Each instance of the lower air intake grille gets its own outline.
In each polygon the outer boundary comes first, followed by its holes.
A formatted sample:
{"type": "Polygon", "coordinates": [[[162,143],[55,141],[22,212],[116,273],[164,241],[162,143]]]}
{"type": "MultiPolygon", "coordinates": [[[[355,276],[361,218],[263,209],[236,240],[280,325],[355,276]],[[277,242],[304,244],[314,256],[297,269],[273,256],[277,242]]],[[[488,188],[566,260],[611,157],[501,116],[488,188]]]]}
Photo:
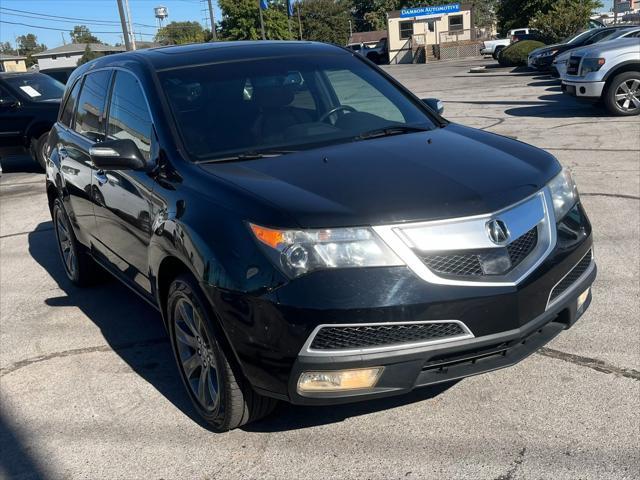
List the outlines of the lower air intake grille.
{"type": "Polygon", "coordinates": [[[549,304],[551,303],[575,283],[588,268],[592,260],[592,254],[591,249],[578,263],[552,290],[549,299],[549,304]]]}
{"type": "Polygon", "coordinates": [[[487,275],[504,274],[516,267],[534,250],[538,241],[538,231],[536,226],[505,247],[473,252],[460,252],[434,255],[430,254],[417,253],[430,270],[440,275],[457,277],[464,276],[478,277],[487,275]],[[485,273],[484,264],[489,262],[501,255],[508,259],[504,270],[498,273],[485,273]]]}
{"type": "Polygon", "coordinates": [[[355,349],[438,340],[449,337],[454,337],[469,334],[459,323],[451,322],[442,322],[440,323],[398,324],[324,327],[319,330],[311,343],[310,348],[316,350],[328,350],[355,349]]]}

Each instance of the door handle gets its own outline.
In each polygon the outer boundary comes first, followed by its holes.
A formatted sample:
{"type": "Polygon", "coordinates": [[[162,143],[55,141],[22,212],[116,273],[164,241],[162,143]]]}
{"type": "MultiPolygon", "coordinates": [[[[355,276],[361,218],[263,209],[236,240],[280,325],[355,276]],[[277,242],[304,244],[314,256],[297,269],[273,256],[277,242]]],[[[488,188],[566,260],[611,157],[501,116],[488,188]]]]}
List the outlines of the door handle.
{"type": "Polygon", "coordinates": [[[94,177],[100,186],[105,185],[103,184],[107,183],[108,179],[105,173],[101,170],[94,172],[94,177]]]}
{"type": "Polygon", "coordinates": [[[60,158],[64,159],[69,157],[67,150],[63,147],[59,147],[58,149],[58,153],[60,157],[60,158]]]}

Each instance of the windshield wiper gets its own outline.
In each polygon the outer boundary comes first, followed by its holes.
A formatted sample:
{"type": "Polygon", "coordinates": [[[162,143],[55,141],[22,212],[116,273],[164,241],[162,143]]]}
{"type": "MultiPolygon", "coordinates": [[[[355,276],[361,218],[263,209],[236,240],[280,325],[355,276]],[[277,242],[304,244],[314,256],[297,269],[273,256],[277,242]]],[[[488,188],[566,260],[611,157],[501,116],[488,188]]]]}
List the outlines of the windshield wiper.
{"type": "Polygon", "coordinates": [[[373,130],[363,133],[355,137],[355,140],[359,140],[375,138],[418,132],[422,132],[429,131],[429,129],[424,127],[420,127],[404,125],[397,125],[373,130]]]}
{"type": "Polygon", "coordinates": [[[216,163],[237,161],[252,160],[264,158],[270,158],[277,157],[281,155],[294,152],[294,150],[266,150],[262,151],[249,151],[237,154],[227,156],[219,157],[198,161],[197,163],[216,163]]]}

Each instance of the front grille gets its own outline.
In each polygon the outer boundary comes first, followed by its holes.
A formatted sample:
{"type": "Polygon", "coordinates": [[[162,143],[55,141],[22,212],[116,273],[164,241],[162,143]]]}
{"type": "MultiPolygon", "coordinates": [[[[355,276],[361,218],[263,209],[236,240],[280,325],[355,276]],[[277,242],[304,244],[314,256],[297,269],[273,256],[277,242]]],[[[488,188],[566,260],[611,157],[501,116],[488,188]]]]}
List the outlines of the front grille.
{"type": "Polygon", "coordinates": [[[581,59],[581,57],[579,57],[571,56],[567,64],[567,72],[565,72],[569,75],[577,75],[581,59]]]}
{"type": "Polygon", "coordinates": [[[506,274],[523,261],[536,247],[538,240],[538,230],[536,226],[515,240],[506,247],[474,252],[459,252],[444,254],[426,254],[417,252],[421,259],[429,269],[438,274],[450,277],[474,277],[506,274]],[[501,271],[497,272],[488,270],[488,262],[493,262],[499,257],[509,258],[510,263],[501,271]]]}
{"type": "Polygon", "coordinates": [[[568,289],[583,275],[590,265],[592,260],[592,251],[590,250],[574,267],[552,290],[549,299],[549,304],[551,303],[561,295],[568,289]]]}
{"type": "Polygon", "coordinates": [[[398,324],[323,327],[318,331],[309,348],[316,350],[335,350],[368,348],[430,341],[459,336],[468,334],[458,322],[442,322],[438,323],[398,324]]]}

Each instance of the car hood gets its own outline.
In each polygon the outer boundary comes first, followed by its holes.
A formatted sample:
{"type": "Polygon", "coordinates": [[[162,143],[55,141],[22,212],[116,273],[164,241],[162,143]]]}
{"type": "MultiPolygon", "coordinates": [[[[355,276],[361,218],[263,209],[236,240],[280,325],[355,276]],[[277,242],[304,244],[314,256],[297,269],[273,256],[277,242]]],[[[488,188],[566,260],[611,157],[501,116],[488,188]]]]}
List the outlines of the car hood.
{"type": "MultiPolygon", "coordinates": [[[[340,144],[275,157],[226,163],[201,164],[203,169],[263,203],[266,209],[275,208],[297,225],[272,225],[312,228],[390,224],[411,221],[422,221],[474,215],[496,211],[539,191],[561,168],[553,156],[539,149],[511,139],[454,124],[436,130],[340,144]]],[[[246,220],[260,222],[259,217],[246,220]]]]}

